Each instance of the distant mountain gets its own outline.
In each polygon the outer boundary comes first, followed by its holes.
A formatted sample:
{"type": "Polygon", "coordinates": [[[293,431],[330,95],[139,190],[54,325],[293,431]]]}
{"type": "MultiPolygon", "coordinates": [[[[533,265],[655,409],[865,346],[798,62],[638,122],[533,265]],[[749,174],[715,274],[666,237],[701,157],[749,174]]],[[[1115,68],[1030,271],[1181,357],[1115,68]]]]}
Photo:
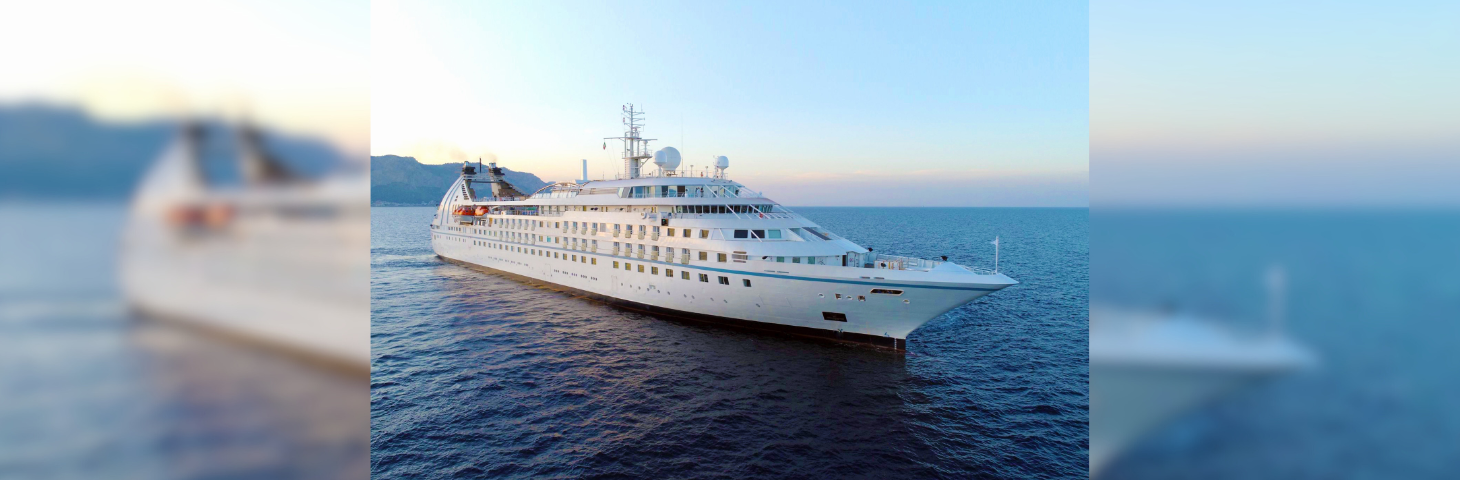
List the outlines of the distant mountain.
{"type": "MultiPolygon", "coordinates": [[[[156,120],[124,123],[99,121],[78,108],[39,104],[0,105],[0,198],[79,198],[107,200],[124,200],[179,129],[177,120],[156,120]]],[[[340,154],[325,142],[311,138],[289,137],[266,131],[263,138],[266,148],[290,169],[305,176],[318,176],[343,163],[340,154]]],[[[237,182],[240,178],[233,147],[234,131],[221,121],[205,120],[201,122],[206,132],[203,165],[210,182],[225,184],[237,182]]]]}
{"type": "MultiPolygon", "coordinates": [[[[412,157],[386,156],[371,156],[371,191],[372,205],[380,206],[401,205],[437,205],[447,190],[460,175],[460,164],[454,163],[435,165],[422,164],[412,157]]],[[[505,179],[523,193],[531,193],[551,183],[541,180],[535,175],[503,168],[505,179]]]]}

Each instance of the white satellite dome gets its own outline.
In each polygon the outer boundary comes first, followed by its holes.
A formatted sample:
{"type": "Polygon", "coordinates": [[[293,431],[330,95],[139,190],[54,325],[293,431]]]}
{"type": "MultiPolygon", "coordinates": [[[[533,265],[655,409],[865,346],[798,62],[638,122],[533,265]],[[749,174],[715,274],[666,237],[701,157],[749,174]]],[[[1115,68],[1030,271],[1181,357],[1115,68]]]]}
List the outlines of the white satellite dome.
{"type": "Polygon", "coordinates": [[[653,159],[655,165],[664,170],[674,170],[680,165],[681,161],[680,153],[673,147],[665,147],[655,152],[653,159]]]}
{"type": "Polygon", "coordinates": [[[729,167],[728,158],[725,156],[715,156],[715,162],[714,167],[720,169],[725,169],[729,167]]]}

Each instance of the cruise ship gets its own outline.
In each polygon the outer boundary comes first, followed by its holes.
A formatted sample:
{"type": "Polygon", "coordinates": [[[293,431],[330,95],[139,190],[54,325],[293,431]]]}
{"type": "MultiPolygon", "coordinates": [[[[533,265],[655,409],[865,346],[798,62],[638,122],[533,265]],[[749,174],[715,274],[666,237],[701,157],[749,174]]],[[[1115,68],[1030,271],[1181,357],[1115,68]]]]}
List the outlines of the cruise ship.
{"type": "Polygon", "coordinates": [[[265,148],[262,132],[245,124],[230,135],[189,123],[144,176],[135,193],[119,248],[119,285],[128,304],[144,318],[162,320],[344,370],[369,374],[369,197],[368,174],[342,171],[319,178],[308,178],[294,172],[265,148]],[[202,158],[212,154],[231,160],[243,181],[233,185],[210,183],[202,158]]]}
{"type": "Polygon", "coordinates": [[[429,227],[433,251],[444,259],[566,289],[627,309],[680,318],[864,344],[905,352],[907,336],[921,325],[951,310],[1018,282],[1000,273],[949,262],[884,254],[851,242],[727,177],[728,158],[715,156],[712,171],[680,169],[680,152],[669,146],[650,153],[649,139],[641,138],[643,112],[628,104],[623,109],[624,136],[605,139],[623,141],[623,171],[613,179],[588,181],[585,160],[583,180],[549,185],[528,194],[506,182],[496,164],[464,163],[460,176],[443,197],[429,227]]]}

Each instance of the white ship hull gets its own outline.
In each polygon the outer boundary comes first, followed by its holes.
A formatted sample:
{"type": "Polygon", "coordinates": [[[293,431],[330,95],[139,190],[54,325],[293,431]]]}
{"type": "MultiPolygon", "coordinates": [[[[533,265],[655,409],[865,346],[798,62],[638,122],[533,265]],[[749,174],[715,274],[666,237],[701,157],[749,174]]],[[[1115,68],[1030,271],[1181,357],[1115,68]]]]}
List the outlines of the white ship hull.
{"type": "Polygon", "coordinates": [[[598,299],[629,308],[697,320],[903,349],[909,332],[952,309],[1015,283],[1003,274],[979,275],[967,271],[933,275],[926,282],[890,280],[912,272],[770,262],[728,263],[692,261],[686,263],[602,254],[533,243],[503,242],[484,236],[435,228],[432,241],[434,252],[444,259],[485,268],[580,291],[598,299]],[[897,289],[903,292],[895,296],[869,293],[874,289],[897,289]],[[828,320],[826,313],[845,315],[845,321],[828,320]],[[708,275],[709,282],[700,281],[700,274],[708,275]],[[728,285],[719,282],[721,276],[728,277],[728,285]],[[863,275],[847,278],[847,271],[863,275]],[[861,278],[874,275],[883,279],[861,278]]]}

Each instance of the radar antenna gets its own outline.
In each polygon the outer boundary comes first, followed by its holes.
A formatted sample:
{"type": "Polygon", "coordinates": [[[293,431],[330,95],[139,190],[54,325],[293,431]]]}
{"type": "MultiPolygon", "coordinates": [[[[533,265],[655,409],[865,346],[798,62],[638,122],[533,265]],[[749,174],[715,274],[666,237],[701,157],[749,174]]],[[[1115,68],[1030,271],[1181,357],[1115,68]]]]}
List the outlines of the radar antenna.
{"type": "Polygon", "coordinates": [[[605,140],[610,139],[622,140],[624,145],[623,150],[623,158],[625,162],[625,177],[630,178],[639,178],[642,163],[652,157],[647,143],[656,139],[644,139],[640,137],[640,130],[642,126],[642,116],[644,112],[640,110],[636,111],[633,104],[627,104],[622,107],[623,123],[625,127],[625,134],[620,137],[606,137],[605,140]]]}

